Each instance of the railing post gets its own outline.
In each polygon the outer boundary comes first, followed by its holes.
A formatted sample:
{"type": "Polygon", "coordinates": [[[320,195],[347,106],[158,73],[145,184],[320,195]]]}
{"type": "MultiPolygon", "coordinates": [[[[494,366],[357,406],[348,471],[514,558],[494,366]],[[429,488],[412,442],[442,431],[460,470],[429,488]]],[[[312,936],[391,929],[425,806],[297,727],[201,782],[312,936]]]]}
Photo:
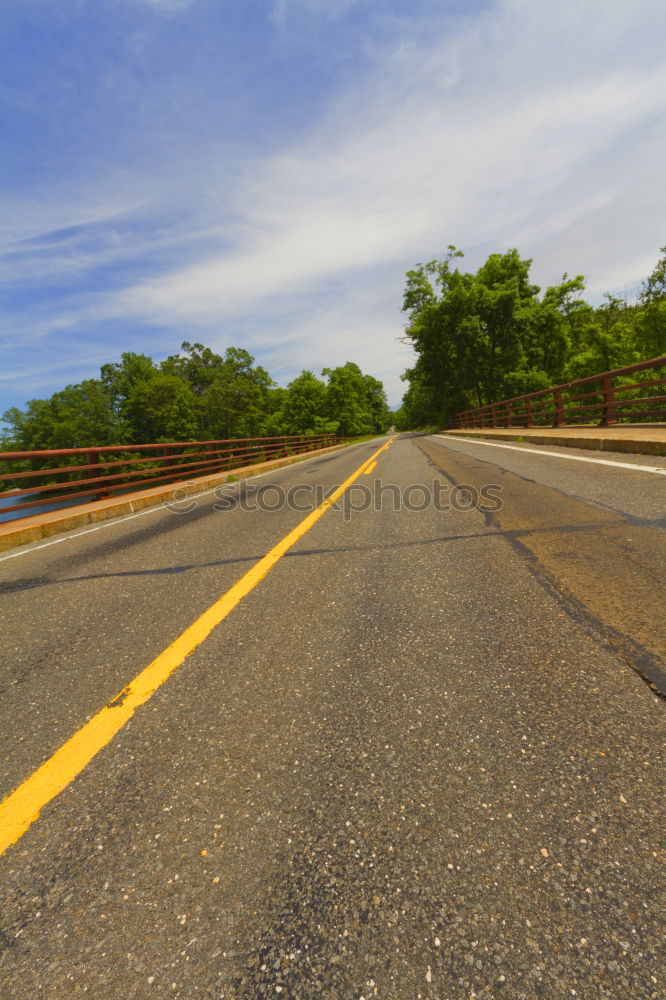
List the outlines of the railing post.
{"type": "Polygon", "coordinates": [[[616,410],[613,378],[609,375],[604,375],[601,380],[603,399],[603,407],[602,418],[600,422],[600,426],[608,426],[616,423],[617,412],[616,410]]]}
{"type": "MultiPolygon", "coordinates": [[[[494,427],[510,426],[525,421],[528,427],[547,426],[551,418],[553,427],[566,426],[567,420],[577,422],[578,418],[595,409],[601,410],[600,426],[610,426],[623,418],[617,414],[621,406],[625,415],[632,411],[643,416],[653,416],[663,420],[666,410],[661,405],[659,409],[648,411],[644,407],[664,404],[664,395],[632,397],[619,403],[617,396],[626,390],[652,388],[666,386],[666,378],[654,378],[646,384],[615,386],[614,379],[636,372],[645,372],[650,369],[657,370],[666,367],[666,355],[553,387],[510,400],[503,400],[450,415],[449,427],[470,428],[485,427],[489,423],[494,427]],[[600,387],[595,391],[578,396],[574,395],[580,386],[587,387],[595,383],[600,387]],[[582,405],[581,400],[602,396],[602,402],[582,405]],[[511,409],[514,403],[525,402],[525,411],[511,409]],[[552,406],[548,401],[549,395],[552,400],[552,406]]],[[[592,423],[596,419],[590,414],[588,420],[592,423]]]]}
{"type": "Polygon", "coordinates": [[[555,404],[555,417],[553,423],[553,427],[561,427],[564,423],[564,403],[561,388],[553,389],[554,402],[555,404]]]}
{"type": "MultiPolygon", "coordinates": [[[[95,499],[99,500],[109,496],[109,491],[108,486],[100,485],[96,493],[95,499]]],[[[88,453],[88,459],[89,465],[99,465],[99,451],[92,451],[88,453]]],[[[100,474],[100,469],[93,473],[92,478],[98,478],[100,474]]]]}

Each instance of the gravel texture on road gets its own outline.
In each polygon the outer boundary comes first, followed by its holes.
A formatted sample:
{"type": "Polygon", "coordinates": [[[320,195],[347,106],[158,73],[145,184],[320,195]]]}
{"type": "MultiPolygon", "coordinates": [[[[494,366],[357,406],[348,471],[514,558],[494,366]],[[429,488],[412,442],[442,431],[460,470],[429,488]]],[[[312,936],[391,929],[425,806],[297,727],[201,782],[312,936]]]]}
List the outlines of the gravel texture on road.
{"type": "MultiPolygon", "coordinates": [[[[603,559],[618,516],[599,526],[600,508],[554,487],[522,479],[423,438],[400,437],[361,485],[371,490],[466,483],[503,485],[501,512],[394,508],[387,493],[380,509],[350,510],[360,491],[319,520],[0,861],[0,996],[19,1000],[72,997],[333,1000],[466,1000],[470,998],[655,1000],[664,996],[663,922],[664,704],[612,639],[624,628],[627,641],[660,656],[652,597],[645,606],[644,622],[614,620],[601,602],[583,615],[570,568],[559,592],[552,582],[568,563],[549,542],[528,557],[516,542],[513,518],[534,538],[574,538],[585,564],[603,559]]],[[[200,511],[73,545],[70,555],[42,552],[1,566],[13,645],[5,675],[11,700],[4,735],[11,762],[4,779],[12,785],[98,707],[303,517],[301,512],[200,511]]],[[[373,443],[311,467],[312,478],[334,487],[377,447],[373,443]]],[[[616,544],[612,560],[619,579],[656,552],[660,533],[647,526],[640,552],[616,544]]],[[[279,483],[303,482],[305,468],[276,475],[279,483]]]]}

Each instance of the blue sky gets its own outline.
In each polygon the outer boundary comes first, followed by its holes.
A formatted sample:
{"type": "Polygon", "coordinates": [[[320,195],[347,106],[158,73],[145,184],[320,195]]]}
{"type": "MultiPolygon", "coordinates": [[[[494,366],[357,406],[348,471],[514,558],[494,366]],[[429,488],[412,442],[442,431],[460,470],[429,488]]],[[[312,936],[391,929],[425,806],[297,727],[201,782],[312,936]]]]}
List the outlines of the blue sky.
{"type": "Polygon", "coordinates": [[[651,270],[666,239],[666,114],[666,6],[662,0],[495,0],[477,4],[451,0],[52,0],[3,0],[0,27],[0,411],[97,374],[100,365],[131,349],[162,359],[187,339],[221,350],[231,345],[246,347],[283,385],[303,368],[319,369],[352,360],[383,381],[395,406],[404,391],[398,375],[410,364],[410,349],[401,342],[403,273],[417,262],[441,255],[450,242],[465,250],[464,266],[477,267],[490,252],[514,246],[535,260],[533,275],[541,285],[557,282],[564,272],[586,274],[590,298],[638,284],[651,270]]]}

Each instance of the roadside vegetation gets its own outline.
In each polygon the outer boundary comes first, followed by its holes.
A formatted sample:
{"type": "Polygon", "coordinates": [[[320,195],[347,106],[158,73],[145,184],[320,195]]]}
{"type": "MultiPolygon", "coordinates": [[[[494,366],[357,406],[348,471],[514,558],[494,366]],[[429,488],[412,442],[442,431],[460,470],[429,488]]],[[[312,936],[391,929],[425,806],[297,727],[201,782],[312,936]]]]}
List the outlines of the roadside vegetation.
{"type": "Polygon", "coordinates": [[[382,383],[351,362],[336,368],[324,368],[321,379],[305,370],[285,388],[280,388],[247,351],[230,346],[222,356],[201,344],[184,342],[181,351],[158,364],[145,354],[125,353],[119,362],[102,365],[99,377],[68,386],[47,399],[30,400],[24,409],[12,408],[2,416],[8,427],[0,438],[0,450],[35,450],[195,440],[213,440],[280,435],[336,433],[342,436],[370,435],[385,431],[391,420],[382,383]]]}
{"type": "Polygon", "coordinates": [[[416,352],[416,362],[402,377],[409,384],[401,407],[393,416],[399,430],[434,424],[440,427],[455,413],[666,354],[666,247],[653,271],[632,303],[609,293],[602,304],[594,308],[584,300],[585,278],[563,276],[561,283],[544,291],[530,281],[531,260],[521,258],[516,249],[491,255],[475,273],[461,271],[455,264],[464,255],[452,245],[443,259],[420,264],[408,272],[403,305],[408,318],[404,336],[416,352]]]}

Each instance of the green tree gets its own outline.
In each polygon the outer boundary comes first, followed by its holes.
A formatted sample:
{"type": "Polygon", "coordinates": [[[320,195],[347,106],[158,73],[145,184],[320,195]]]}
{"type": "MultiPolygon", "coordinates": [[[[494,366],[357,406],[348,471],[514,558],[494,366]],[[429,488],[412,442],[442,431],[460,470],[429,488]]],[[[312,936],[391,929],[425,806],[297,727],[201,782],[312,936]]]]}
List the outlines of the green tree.
{"type": "Polygon", "coordinates": [[[181,354],[171,355],[158,367],[149,356],[126,351],[118,362],[102,365],[99,380],[91,379],[57,392],[48,400],[32,400],[24,409],[12,408],[3,416],[7,428],[1,433],[4,450],[37,450],[121,444],[240,438],[303,433],[335,433],[344,419],[347,434],[370,433],[387,427],[388,410],[382,384],[352,363],[328,371],[329,385],[306,370],[285,389],[276,386],[268,372],[243,348],[229,347],[222,356],[199,343],[183,342],[181,354]]]}
{"type": "Polygon", "coordinates": [[[163,371],[184,381],[189,387],[194,397],[194,406],[199,438],[222,439],[257,436],[263,433],[269,407],[269,392],[274,383],[266,370],[256,364],[251,354],[244,349],[229,347],[222,356],[199,343],[191,344],[185,340],[182,345],[182,354],[169,356],[160,366],[163,371]]]}
{"type": "Polygon", "coordinates": [[[587,322],[583,328],[578,351],[570,357],[566,369],[567,379],[574,380],[613,369],[627,366],[639,360],[641,356],[635,337],[635,310],[618,297],[607,294],[604,303],[595,310],[590,310],[587,322]]]}
{"type": "Polygon", "coordinates": [[[470,291],[470,304],[475,322],[475,349],[477,353],[477,393],[481,402],[488,402],[503,394],[505,374],[521,368],[524,360],[523,343],[524,331],[534,307],[539,288],[529,283],[529,270],[532,260],[522,260],[514,248],[503,254],[492,254],[476,275],[470,291]]]}
{"type": "Polygon", "coordinates": [[[529,277],[531,261],[522,259],[516,249],[490,256],[476,273],[464,273],[454,264],[461,254],[451,245],[443,259],[421,264],[407,272],[403,308],[408,315],[404,338],[415,349],[416,361],[403,376],[409,383],[399,418],[405,427],[446,421],[451,414],[618,367],[622,367],[666,351],[666,250],[643,289],[637,307],[611,295],[596,309],[583,300],[584,278],[563,276],[562,283],[548,288],[542,296],[529,277]]]}
{"type": "MultiPolygon", "coordinates": [[[[339,433],[344,436],[350,436],[370,434],[386,427],[380,428],[376,402],[374,396],[376,380],[372,379],[372,384],[368,381],[372,377],[364,375],[358,365],[348,361],[345,365],[334,368],[324,368],[321,373],[329,378],[326,390],[326,411],[328,418],[339,421],[339,433]]],[[[384,396],[382,412],[387,412],[388,408],[384,396]]]]}
{"type": "Polygon", "coordinates": [[[147,380],[138,382],[132,387],[126,406],[128,418],[134,433],[133,443],[145,443],[195,440],[197,436],[196,399],[188,383],[178,376],[158,371],[147,380]]]}
{"type": "Polygon", "coordinates": [[[266,401],[266,412],[262,427],[262,432],[267,436],[277,436],[289,433],[289,429],[284,412],[284,406],[288,393],[288,389],[278,386],[274,386],[268,390],[266,401]]]}
{"type": "Polygon", "coordinates": [[[200,397],[204,395],[219,375],[224,363],[222,357],[200,343],[192,344],[185,340],[181,345],[182,354],[169,356],[160,366],[162,370],[171,375],[176,375],[187,382],[195,396],[200,397]]]}
{"type": "Polygon", "coordinates": [[[640,302],[641,309],[636,326],[636,337],[638,345],[643,355],[648,358],[666,355],[666,247],[662,247],[661,252],[662,256],[644,285],[641,293],[640,302]]]}
{"type": "MultiPolygon", "coordinates": [[[[403,380],[409,382],[408,388],[404,394],[402,404],[396,414],[396,428],[401,431],[422,427],[439,422],[440,412],[431,386],[427,380],[423,378],[417,361],[416,365],[401,376],[403,380]]],[[[461,409],[465,409],[466,403],[463,399],[461,409]]]]}
{"type": "Polygon", "coordinates": [[[139,383],[148,381],[159,371],[149,356],[132,352],[126,352],[121,355],[121,361],[116,363],[108,363],[101,366],[100,371],[101,381],[109,394],[117,421],[119,434],[118,441],[137,443],[140,439],[140,432],[132,423],[128,402],[134,388],[139,383]]]}
{"type": "Polygon", "coordinates": [[[5,440],[15,450],[42,450],[90,447],[117,443],[119,435],[119,426],[112,399],[107,387],[97,379],[88,379],[55,393],[47,400],[30,400],[24,412],[14,407],[3,415],[3,420],[10,426],[5,440]]]}
{"type": "Polygon", "coordinates": [[[287,390],[280,410],[282,426],[286,429],[286,433],[297,434],[313,433],[318,426],[317,422],[327,419],[327,392],[325,383],[319,379],[310,371],[305,370],[288,384],[287,390]]]}
{"type": "Polygon", "coordinates": [[[389,409],[386,394],[382,382],[370,375],[367,374],[363,376],[365,391],[365,396],[366,404],[372,417],[373,427],[373,431],[378,433],[386,430],[391,422],[391,413],[389,409]]]}
{"type": "Polygon", "coordinates": [[[218,367],[214,379],[202,397],[202,405],[205,416],[205,423],[213,437],[228,438],[263,436],[269,402],[269,395],[274,383],[267,371],[254,363],[254,358],[245,350],[231,347],[227,349],[221,363],[218,367]]]}

